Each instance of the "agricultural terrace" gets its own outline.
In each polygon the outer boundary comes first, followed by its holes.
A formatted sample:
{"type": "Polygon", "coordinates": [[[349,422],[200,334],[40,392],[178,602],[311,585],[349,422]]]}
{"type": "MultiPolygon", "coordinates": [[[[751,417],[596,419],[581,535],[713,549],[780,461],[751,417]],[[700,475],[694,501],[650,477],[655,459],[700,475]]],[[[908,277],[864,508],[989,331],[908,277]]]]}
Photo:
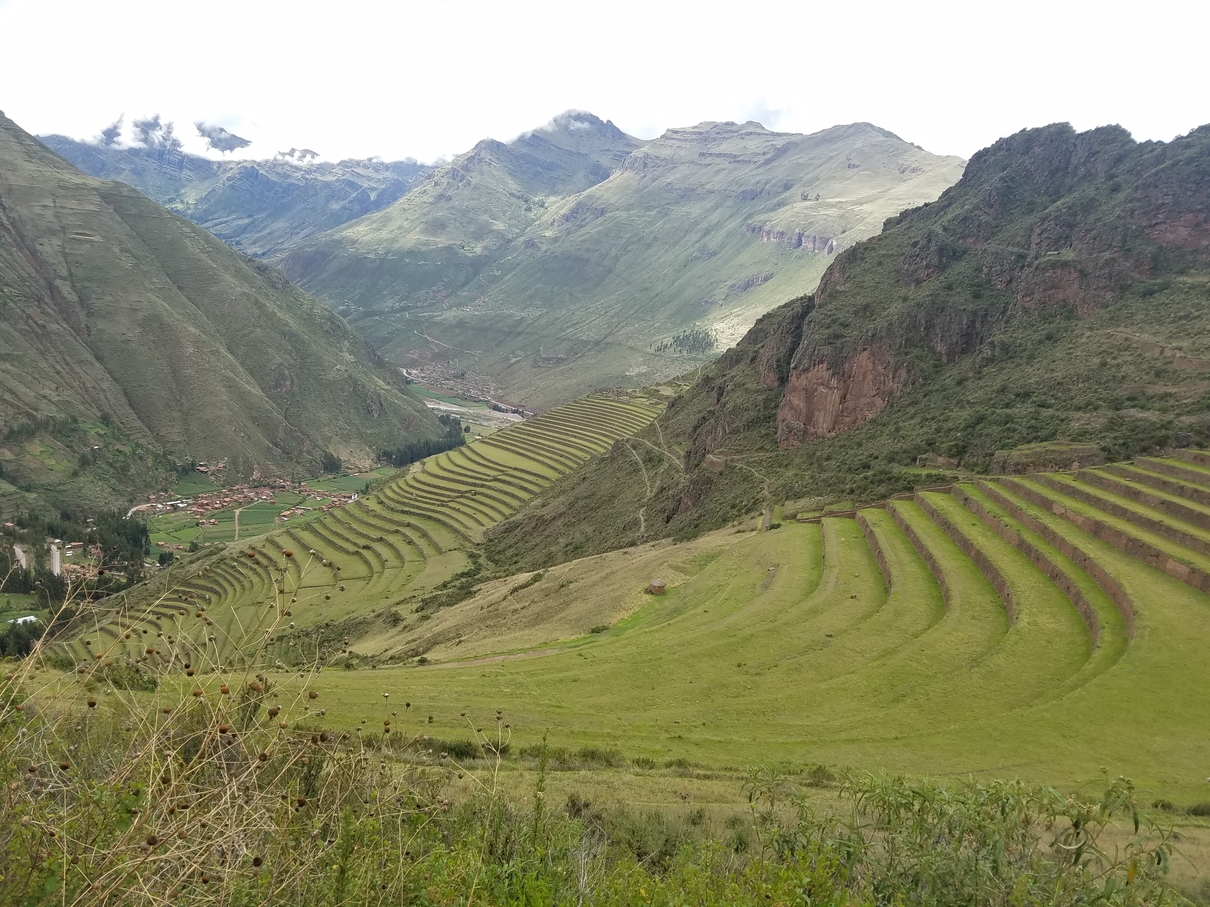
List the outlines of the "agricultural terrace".
{"type": "Polygon", "coordinates": [[[263,535],[229,545],[187,565],[165,570],[130,595],[106,600],[90,616],[90,626],[66,645],[67,654],[79,664],[138,664],[165,670],[234,669],[246,666],[248,634],[264,634],[266,644],[253,655],[271,664],[292,664],[319,645],[294,632],[400,605],[457,580],[473,565],[467,552],[488,528],[516,511],[545,486],[650,422],[663,405],[634,392],[597,393],[417,464],[371,494],[337,510],[266,533],[272,523],[271,509],[244,508],[240,526],[256,525],[263,535]]]}
{"type": "Polygon", "coordinates": [[[1063,786],[1098,785],[1102,768],[1134,778],[1145,793],[1187,804],[1206,801],[1210,759],[1210,658],[1210,455],[1184,451],[1175,456],[1076,472],[972,482],[889,501],[885,505],[763,532],[722,531],[689,543],[642,546],[503,581],[419,624],[379,628],[351,645],[360,651],[424,653],[407,667],[327,672],[312,682],[340,727],[381,711],[381,693],[412,702],[434,721],[431,733],[446,740],[465,732],[462,712],[487,722],[501,708],[519,746],[534,745],[548,727],[564,747],[619,747],[625,756],[739,766],[761,761],[858,766],[954,777],[1007,775],[1063,786]],[[669,584],[663,597],[642,593],[655,576],[669,584]]]}

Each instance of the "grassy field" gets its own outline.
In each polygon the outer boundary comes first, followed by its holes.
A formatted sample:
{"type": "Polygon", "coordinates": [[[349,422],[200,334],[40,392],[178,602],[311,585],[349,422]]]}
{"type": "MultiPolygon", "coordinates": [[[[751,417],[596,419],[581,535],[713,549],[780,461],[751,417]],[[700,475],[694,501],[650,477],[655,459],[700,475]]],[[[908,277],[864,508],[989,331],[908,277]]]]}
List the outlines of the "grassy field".
{"type": "Polygon", "coordinates": [[[219,486],[207,475],[195,472],[190,472],[181,478],[172,489],[172,496],[189,497],[196,495],[211,493],[219,490],[219,486]]]}
{"type": "Polygon", "coordinates": [[[38,603],[34,596],[21,593],[6,593],[0,593],[0,623],[30,615],[34,615],[42,618],[46,618],[46,611],[38,603]]]}
{"type": "Polygon", "coordinates": [[[1194,452],[1122,466],[965,484],[759,532],[760,518],[680,544],[663,540],[512,577],[486,577],[474,542],[543,486],[643,424],[655,410],[641,399],[601,397],[576,403],[430,460],[354,505],[193,562],[150,618],[108,617],[67,647],[77,661],[99,651],[173,672],[187,660],[224,670],[248,636],[267,628],[261,663],[280,670],[316,659],[330,667],[312,681],[331,726],[348,730],[377,719],[385,703],[441,740],[464,736],[467,720],[490,725],[500,709],[516,747],[532,746],[549,730],[562,748],[618,749],[623,759],[682,760],[728,770],[765,761],[788,769],[820,763],[952,778],[1012,776],[1074,789],[1100,781],[1102,769],[1132,777],[1146,794],[1186,806],[1207,800],[1204,692],[1210,669],[1210,456],[1194,452]],[[663,596],[644,593],[657,577],[668,585],[663,596]]]}

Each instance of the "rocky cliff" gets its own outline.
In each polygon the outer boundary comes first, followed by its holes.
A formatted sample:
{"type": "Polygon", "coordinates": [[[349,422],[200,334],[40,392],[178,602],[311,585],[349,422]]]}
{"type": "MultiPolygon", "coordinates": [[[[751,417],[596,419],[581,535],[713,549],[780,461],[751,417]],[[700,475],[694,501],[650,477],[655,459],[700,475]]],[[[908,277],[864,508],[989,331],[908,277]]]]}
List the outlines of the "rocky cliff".
{"type": "Polygon", "coordinates": [[[1131,285],[1154,276],[1159,269],[1205,267],[1210,261],[1210,174],[1206,159],[1210,128],[1167,144],[1135,143],[1124,130],[1113,126],[1079,134],[1064,124],[1015,134],[973,156],[962,179],[935,202],[891,218],[881,235],[839,256],[821,280],[811,317],[805,321],[778,409],[777,438],[783,448],[836,435],[872,419],[913,384],[912,358],[925,347],[945,366],[980,350],[984,361],[995,354],[995,333],[1010,318],[1067,311],[1081,319],[1108,305],[1131,285]]]}

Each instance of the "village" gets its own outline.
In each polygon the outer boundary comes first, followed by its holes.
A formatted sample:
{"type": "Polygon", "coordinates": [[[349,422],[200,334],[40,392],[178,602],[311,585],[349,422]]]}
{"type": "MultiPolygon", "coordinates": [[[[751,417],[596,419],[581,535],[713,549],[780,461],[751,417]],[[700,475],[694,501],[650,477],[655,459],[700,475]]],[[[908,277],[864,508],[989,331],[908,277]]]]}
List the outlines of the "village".
{"type": "Polygon", "coordinates": [[[153,543],[158,550],[171,552],[187,550],[194,542],[206,548],[215,541],[238,540],[241,535],[241,512],[254,507],[255,518],[250,514],[244,514],[243,535],[257,534],[292,519],[321,514],[359,499],[359,492],[315,488],[307,483],[278,478],[259,485],[241,484],[180,498],[167,493],[151,494],[147,503],[132,508],[131,513],[140,512],[146,516],[152,528],[153,543]],[[188,529],[194,524],[202,531],[184,539],[188,529]],[[216,527],[225,527],[226,531],[214,532],[216,527]]]}

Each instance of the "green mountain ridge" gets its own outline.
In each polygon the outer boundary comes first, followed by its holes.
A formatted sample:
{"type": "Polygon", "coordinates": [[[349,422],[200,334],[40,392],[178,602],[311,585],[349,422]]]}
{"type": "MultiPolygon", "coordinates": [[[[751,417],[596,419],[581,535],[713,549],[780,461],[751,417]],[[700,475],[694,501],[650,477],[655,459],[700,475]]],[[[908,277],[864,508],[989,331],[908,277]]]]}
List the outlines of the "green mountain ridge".
{"type": "Polygon", "coordinates": [[[39,140],[90,176],[129,184],[160,204],[203,227],[237,249],[254,257],[272,256],[298,242],[393,203],[407,193],[431,169],[412,160],[386,162],[376,159],[348,159],[337,162],[310,160],[303,153],[262,160],[216,160],[184,152],[173,144],[125,147],[85,142],[58,135],[39,136],[39,140]]]}
{"type": "Polygon", "coordinates": [[[689,536],[786,501],[786,513],[838,503],[868,502],[933,482],[996,470],[1060,469],[1114,460],[1165,447],[1205,444],[1210,431],[1210,171],[1210,126],[1168,143],[1136,142],[1118,126],[1078,133],[1063,124],[1020,132],[974,155],[961,181],[937,200],[889,219],[880,235],[838,254],[814,294],[799,297],[762,317],[737,345],[695,375],[633,449],[616,451],[553,486],[488,539],[494,560],[519,565],[547,564],[663,536],[689,536]]]}
{"type": "MultiPolygon", "coordinates": [[[[406,389],[396,368],[388,365],[334,313],[283,280],[276,270],[247,258],[127,186],[86,177],[8,119],[0,116],[0,421],[0,478],[53,502],[121,502],[134,490],[162,485],[164,462],[227,459],[229,479],[317,470],[326,454],[368,463],[379,449],[441,433],[436,420],[406,389]]],[[[15,499],[9,486],[7,507],[30,503],[15,499]]]]}
{"type": "Polygon", "coordinates": [[[868,123],[837,127],[809,136],[774,133],[755,123],[704,123],[642,143],[591,114],[572,112],[508,144],[487,140],[430,174],[401,201],[291,249],[280,262],[288,277],[327,301],[383,351],[439,384],[467,385],[541,407],[575,397],[597,385],[637,385],[669,377],[707,358],[708,350],[681,351],[667,341],[685,330],[703,331],[721,345],[736,341],[758,316],[787,296],[813,287],[834,253],[873,233],[887,216],[936,196],[959,177],[963,161],[929,154],[868,123]]]}

